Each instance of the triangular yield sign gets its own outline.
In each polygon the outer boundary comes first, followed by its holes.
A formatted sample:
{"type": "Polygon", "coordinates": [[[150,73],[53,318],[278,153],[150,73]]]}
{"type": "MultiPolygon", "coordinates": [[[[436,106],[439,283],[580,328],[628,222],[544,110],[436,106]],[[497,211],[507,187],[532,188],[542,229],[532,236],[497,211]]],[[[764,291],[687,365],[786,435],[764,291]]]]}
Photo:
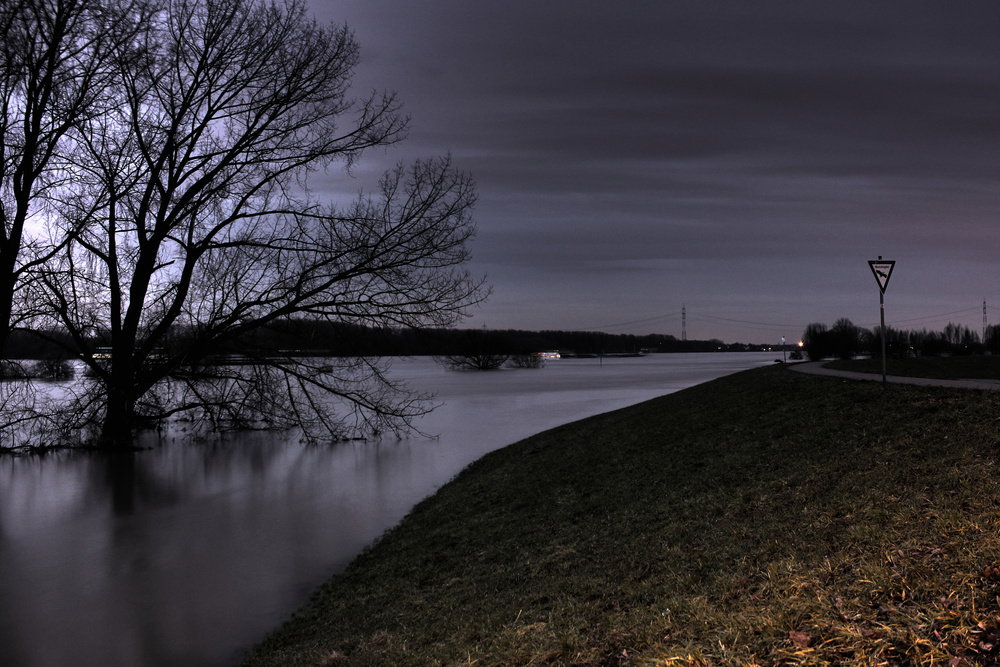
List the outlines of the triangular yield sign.
{"type": "Polygon", "coordinates": [[[871,260],[868,262],[875,277],[879,285],[881,293],[884,293],[895,263],[895,260],[871,260]]]}

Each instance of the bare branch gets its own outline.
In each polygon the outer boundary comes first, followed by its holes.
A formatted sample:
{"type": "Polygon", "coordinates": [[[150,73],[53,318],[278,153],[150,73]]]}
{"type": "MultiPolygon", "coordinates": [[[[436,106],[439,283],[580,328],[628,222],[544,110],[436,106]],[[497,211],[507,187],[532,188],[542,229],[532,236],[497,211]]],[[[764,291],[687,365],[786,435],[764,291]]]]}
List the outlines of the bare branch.
{"type": "Polygon", "coordinates": [[[337,438],[367,432],[405,432],[427,403],[388,381],[379,364],[366,360],[313,362],[245,348],[240,366],[219,364],[220,357],[262,329],[296,319],[413,327],[452,325],[489,292],[466,268],[474,226],[475,184],[445,157],[398,166],[384,175],[376,191],[345,206],[321,205],[309,196],[309,174],[339,166],[349,171],[367,149],[401,141],[408,122],[391,92],[349,97],[350,78],[358,59],[358,46],[347,27],[321,25],[307,17],[302,0],[173,0],[168,3],[145,3],[118,15],[120,26],[109,44],[94,97],[103,112],[82,114],[70,125],[72,148],[59,163],[67,176],[48,215],[56,244],[30,270],[45,323],[69,330],[95,379],[74,404],[98,411],[104,438],[120,443],[140,423],[182,413],[210,425],[296,425],[337,438]],[[96,355],[93,339],[106,340],[110,359],[96,355]]]}

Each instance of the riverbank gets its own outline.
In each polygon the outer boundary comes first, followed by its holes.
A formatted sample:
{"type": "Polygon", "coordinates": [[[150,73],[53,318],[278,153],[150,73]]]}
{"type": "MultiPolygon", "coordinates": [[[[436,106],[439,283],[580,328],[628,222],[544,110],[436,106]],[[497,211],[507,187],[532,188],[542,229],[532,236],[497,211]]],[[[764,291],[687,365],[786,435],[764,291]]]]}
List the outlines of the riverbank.
{"type": "Polygon", "coordinates": [[[404,521],[315,594],[310,604],[254,650],[245,665],[614,664],[680,665],[863,664],[994,664],[1000,649],[997,596],[1000,591],[1000,484],[995,471],[1000,452],[1000,393],[862,383],[792,373],[778,366],[740,373],[641,404],[557,428],[487,455],[415,509],[404,521]]]}

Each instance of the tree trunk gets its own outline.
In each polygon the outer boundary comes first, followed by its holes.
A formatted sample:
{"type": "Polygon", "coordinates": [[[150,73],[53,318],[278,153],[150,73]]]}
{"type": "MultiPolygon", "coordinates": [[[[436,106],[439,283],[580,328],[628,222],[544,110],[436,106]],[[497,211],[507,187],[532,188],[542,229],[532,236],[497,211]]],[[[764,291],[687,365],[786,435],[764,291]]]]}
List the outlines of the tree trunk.
{"type": "MultiPolygon", "coordinates": [[[[6,358],[7,345],[12,327],[13,302],[15,291],[18,286],[18,280],[16,264],[18,248],[10,249],[15,240],[6,239],[0,257],[0,357],[6,358]]],[[[17,242],[19,245],[20,239],[18,234],[17,242]]]]}
{"type": "Polygon", "coordinates": [[[132,448],[134,444],[136,417],[135,407],[136,400],[120,388],[108,388],[107,404],[99,445],[102,449],[120,451],[132,448]]]}

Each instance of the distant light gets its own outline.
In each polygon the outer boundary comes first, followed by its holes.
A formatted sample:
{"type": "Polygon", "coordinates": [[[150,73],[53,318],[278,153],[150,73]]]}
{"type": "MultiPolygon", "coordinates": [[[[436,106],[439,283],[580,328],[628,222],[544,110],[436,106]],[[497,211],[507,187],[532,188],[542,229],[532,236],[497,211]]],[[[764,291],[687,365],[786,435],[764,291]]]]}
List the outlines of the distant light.
{"type": "Polygon", "coordinates": [[[798,344],[799,347],[803,347],[804,345],[803,341],[799,341],[798,344]]]}

